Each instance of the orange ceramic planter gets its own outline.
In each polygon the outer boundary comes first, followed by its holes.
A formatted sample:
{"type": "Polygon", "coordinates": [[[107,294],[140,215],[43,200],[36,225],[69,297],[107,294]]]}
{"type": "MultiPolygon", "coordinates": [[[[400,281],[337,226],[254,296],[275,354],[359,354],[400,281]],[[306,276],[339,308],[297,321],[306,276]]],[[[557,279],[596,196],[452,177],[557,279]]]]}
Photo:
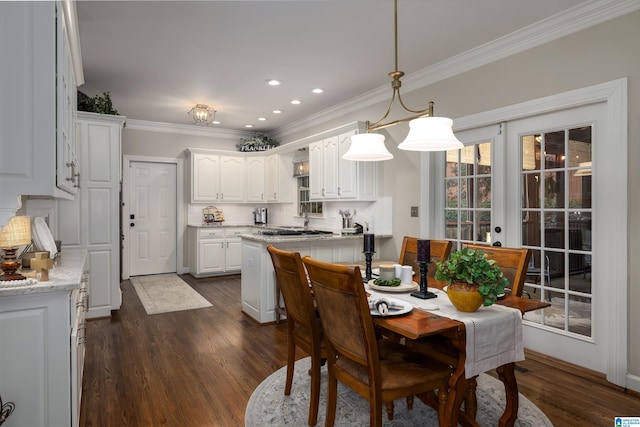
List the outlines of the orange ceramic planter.
{"type": "Polygon", "coordinates": [[[478,286],[466,283],[467,282],[452,282],[447,288],[446,292],[452,304],[461,312],[474,312],[482,305],[484,297],[477,290],[478,286]]]}

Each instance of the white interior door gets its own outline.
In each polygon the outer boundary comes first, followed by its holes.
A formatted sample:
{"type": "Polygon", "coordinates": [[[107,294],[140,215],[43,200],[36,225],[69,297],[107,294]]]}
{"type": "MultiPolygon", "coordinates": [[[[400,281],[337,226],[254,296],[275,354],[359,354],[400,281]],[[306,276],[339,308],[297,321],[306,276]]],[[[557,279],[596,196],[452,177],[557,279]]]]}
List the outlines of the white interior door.
{"type": "Polygon", "coordinates": [[[600,214],[599,191],[607,192],[616,187],[614,181],[607,184],[606,169],[617,165],[607,165],[605,158],[598,155],[607,143],[606,103],[600,103],[508,122],[507,137],[510,151],[507,165],[507,209],[510,213],[508,226],[518,234],[517,243],[532,250],[532,261],[525,288],[532,297],[550,302],[552,307],[525,315],[525,341],[528,348],[544,353],[599,372],[607,372],[608,348],[613,345],[608,334],[607,319],[616,313],[607,313],[606,304],[599,297],[607,293],[607,260],[616,253],[602,250],[607,229],[611,226],[610,219],[600,214]]]}
{"type": "Polygon", "coordinates": [[[129,217],[123,226],[128,227],[129,243],[129,268],[130,276],[177,272],[176,249],[176,218],[177,214],[176,189],[176,165],[171,163],[142,162],[131,161],[129,172],[129,217]]]}

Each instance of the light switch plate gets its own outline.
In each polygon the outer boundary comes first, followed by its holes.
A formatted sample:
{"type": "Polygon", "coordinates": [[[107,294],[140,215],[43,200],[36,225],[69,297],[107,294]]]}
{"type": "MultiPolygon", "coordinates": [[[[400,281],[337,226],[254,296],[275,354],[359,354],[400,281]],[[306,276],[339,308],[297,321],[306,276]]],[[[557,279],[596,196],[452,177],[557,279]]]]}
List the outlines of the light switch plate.
{"type": "Polygon", "coordinates": [[[411,206],[411,212],[410,216],[413,217],[418,217],[418,206],[411,206]]]}

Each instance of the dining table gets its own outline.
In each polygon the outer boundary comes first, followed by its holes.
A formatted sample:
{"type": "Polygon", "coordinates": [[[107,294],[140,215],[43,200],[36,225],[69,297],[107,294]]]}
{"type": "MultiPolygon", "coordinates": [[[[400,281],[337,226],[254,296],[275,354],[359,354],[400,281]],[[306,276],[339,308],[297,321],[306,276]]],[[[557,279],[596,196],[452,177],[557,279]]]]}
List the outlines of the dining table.
{"type": "MultiPolygon", "coordinates": [[[[516,362],[524,359],[524,350],[522,342],[522,317],[524,313],[548,307],[549,303],[507,294],[490,307],[481,307],[476,313],[465,313],[457,311],[451,304],[444,290],[433,288],[428,288],[438,296],[428,301],[413,297],[408,293],[382,292],[368,288],[367,291],[371,298],[390,298],[410,303],[414,307],[407,313],[400,315],[374,316],[374,324],[380,329],[404,340],[407,345],[431,339],[435,336],[446,341],[454,351],[454,370],[449,382],[449,390],[445,418],[447,426],[457,426],[458,422],[464,426],[479,426],[475,420],[477,408],[475,397],[476,378],[480,373],[495,369],[505,388],[505,409],[499,421],[499,426],[509,427],[514,425],[518,414],[519,396],[515,373],[516,362]],[[460,409],[465,402],[464,410],[460,409]]],[[[429,400],[426,396],[417,396],[433,407],[435,402],[429,400]]]]}

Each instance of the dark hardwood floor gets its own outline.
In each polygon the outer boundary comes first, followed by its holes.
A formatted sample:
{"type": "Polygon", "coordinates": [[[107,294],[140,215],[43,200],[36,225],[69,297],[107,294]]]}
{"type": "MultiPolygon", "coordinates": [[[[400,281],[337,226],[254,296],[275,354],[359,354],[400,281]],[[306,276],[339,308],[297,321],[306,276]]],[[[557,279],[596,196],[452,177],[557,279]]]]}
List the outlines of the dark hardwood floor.
{"type": "MultiPolygon", "coordinates": [[[[245,407],[252,392],[263,379],[286,364],[286,322],[261,326],[241,312],[240,293],[240,275],[209,279],[195,279],[185,274],[184,279],[214,305],[208,308],[147,316],[129,280],[123,283],[123,305],[110,319],[89,320],[80,426],[105,427],[125,426],[154,427],[160,426],[183,427],[243,426],[245,407]]],[[[613,426],[614,416],[640,416],[640,396],[608,384],[598,375],[528,352],[526,361],[518,363],[517,379],[520,391],[545,412],[555,426],[613,426]]]]}

